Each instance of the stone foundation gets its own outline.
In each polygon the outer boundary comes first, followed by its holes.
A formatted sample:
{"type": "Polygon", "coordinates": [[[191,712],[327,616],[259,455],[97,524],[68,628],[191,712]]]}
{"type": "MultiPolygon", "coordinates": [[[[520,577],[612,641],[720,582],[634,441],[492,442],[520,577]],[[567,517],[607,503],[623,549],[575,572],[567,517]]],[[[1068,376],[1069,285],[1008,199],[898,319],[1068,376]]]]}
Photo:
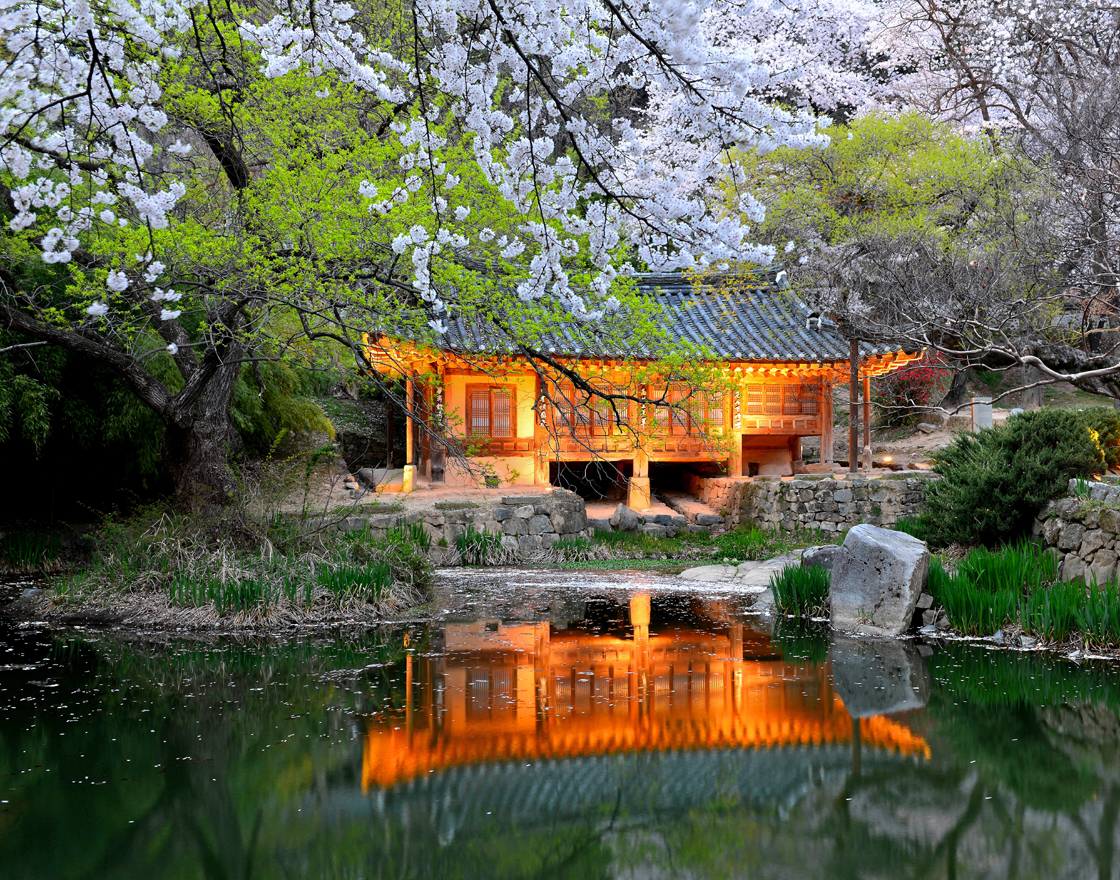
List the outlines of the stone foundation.
{"type": "Polygon", "coordinates": [[[901,519],[918,516],[923,508],[927,481],[936,477],[925,475],[888,476],[872,479],[860,476],[842,478],[803,476],[788,480],[760,477],[749,479],[687,475],[685,489],[726,517],[728,526],[733,528],[741,524],[751,524],[760,528],[789,530],[813,528],[828,532],[845,532],[854,525],[866,523],[891,528],[901,519]]]}

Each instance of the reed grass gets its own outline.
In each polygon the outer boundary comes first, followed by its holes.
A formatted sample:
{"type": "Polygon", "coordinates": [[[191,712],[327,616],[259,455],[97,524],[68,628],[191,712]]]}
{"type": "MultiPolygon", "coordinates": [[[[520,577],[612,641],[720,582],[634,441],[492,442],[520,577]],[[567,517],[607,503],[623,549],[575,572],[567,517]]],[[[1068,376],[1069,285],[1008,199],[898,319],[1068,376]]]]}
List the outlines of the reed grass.
{"type": "Polygon", "coordinates": [[[3,544],[4,554],[10,568],[23,571],[50,567],[58,557],[61,549],[61,541],[57,534],[51,535],[22,532],[12,532],[4,535],[3,544]]]}
{"type": "Polygon", "coordinates": [[[789,566],[771,576],[770,586],[774,596],[776,610],[782,614],[803,617],[817,616],[823,614],[828,604],[830,572],[822,566],[789,566]]]}
{"type": "Polygon", "coordinates": [[[1084,599],[1084,589],[1080,583],[1063,582],[1041,587],[1022,600],[1020,611],[1020,622],[1024,631],[1048,641],[1063,642],[1069,639],[1077,624],[1076,611],[1084,599]]]}
{"type": "Polygon", "coordinates": [[[474,528],[473,524],[468,524],[464,531],[456,538],[456,543],[462,562],[466,566],[481,566],[491,564],[499,560],[502,554],[501,547],[501,536],[493,534],[484,528],[480,530],[474,528]]]}

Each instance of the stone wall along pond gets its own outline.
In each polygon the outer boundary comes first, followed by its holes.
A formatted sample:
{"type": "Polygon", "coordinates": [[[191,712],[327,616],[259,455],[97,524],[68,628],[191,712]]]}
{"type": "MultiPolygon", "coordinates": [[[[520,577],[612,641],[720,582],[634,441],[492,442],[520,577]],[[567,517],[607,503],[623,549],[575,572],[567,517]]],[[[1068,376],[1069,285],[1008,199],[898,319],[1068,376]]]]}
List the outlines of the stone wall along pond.
{"type": "Polygon", "coordinates": [[[693,477],[685,488],[714,509],[726,514],[729,528],[748,523],[764,529],[818,529],[825,532],[845,532],[854,525],[867,524],[892,527],[901,519],[917,516],[923,509],[926,485],[933,475],[898,474],[871,479],[860,475],[842,477],[802,475],[791,479],[756,477],[746,480],[723,477],[693,477]]]}
{"type": "Polygon", "coordinates": [[[456,542],[468,529],[500,536],[500,545],[508,561],[534,561],[558,541],[593,537],[588,526],[584,499],[561,488],[546,493],[506,496],[497,503],[486,501],[471,502],[453,501],[436,502],[430,509],[365,516],[352,516],[327,525],[345,531],[359,531],[367,527],[376,536],[382,536],[389,530],[420,523],[431,538],[431,553],[436,564],[456,564],[459,560],[456,542]]]}
{"type": "Polygon", "coordinates": [[[1033,534],[1056,551],[1059,557],[1060,575],[1065,580],[1082,579],[1103,584],[1115,576],[1118,568],[1118,544],[1120,540],[1120,485],[1109,482],[1080,483],[1074,479],[1069,486],[1070,496],[1052,502],[1046,506],[1035,521],[1033,534]]]}

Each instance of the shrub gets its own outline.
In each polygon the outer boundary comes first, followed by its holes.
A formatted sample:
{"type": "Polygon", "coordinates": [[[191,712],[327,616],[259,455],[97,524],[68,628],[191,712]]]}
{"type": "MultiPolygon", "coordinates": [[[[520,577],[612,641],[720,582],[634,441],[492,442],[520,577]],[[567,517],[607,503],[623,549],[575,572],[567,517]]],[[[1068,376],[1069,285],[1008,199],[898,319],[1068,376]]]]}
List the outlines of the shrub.
{"type": "Polygon", "coordinates": [[[931,482],[926,491],[926,510],[920,520],[931,544],[942,545],[954,542],[993,545],[1022,536],[1044,503],[1063,494],[1071,478],[1088,477],[1103,470],[1105,459],[1084,422],[1076,413],[1059,410],[1043,410],[1011,416],[1003,426],[959,436],[952,446],[944,450],[933,468],[943,478],[931,482]]]}
{"type": "Polygon", "coordinates": [[[781,614],[800,616],[812,616],[823,614],[827,605],[830,585],[830,572],[822,566],[787,566],[784,570],[771,576],[770,584],[774,597],[776,610],[781,614]]]}
{"type": "Polygon", "coordinates": [[[915,363],[875,381],[872,394],[874,402],[881,408],[883,423],[889,426],[903,425],[917,421],[923,409],[928,408],[932,403],[933,396],[949,372],[943,367],[939,354],[925,356],[915,363]]]}
{"type": "Polygon", "coordinates": [[[1105,456],[1105,462],[1108,467],[1120,467],[1120,411],[1111,407],[1097,406],[1082,411],[1077,414],[1097,436],[1097,442],[1105,456]]]}

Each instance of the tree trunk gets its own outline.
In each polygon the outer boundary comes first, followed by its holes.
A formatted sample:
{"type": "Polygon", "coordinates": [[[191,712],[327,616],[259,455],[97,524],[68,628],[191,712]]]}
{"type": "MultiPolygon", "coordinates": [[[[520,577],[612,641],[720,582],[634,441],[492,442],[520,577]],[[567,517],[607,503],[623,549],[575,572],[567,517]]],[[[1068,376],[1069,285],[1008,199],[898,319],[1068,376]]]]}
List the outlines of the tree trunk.
{"type": "Polygon", "coordinates": [[[939,406],[945,409],[953,409],[962,405],[965,401],[970,368],[966,366],[955,370],[950,387],[939,406]]]}
{"type": "Polygon", "coordinates": [[[233,391],[241,366],[239,356],[231,356],[211,377],[199,399],[185,418],[167,421],[160,443],[160,463],[161,473],[171,492],[174,504],[180,509],[188,511],[204,507],[228,504],[236,484],[229,462],[232,455],[241,450],[241,439],[229,416],[233,391]]]}

